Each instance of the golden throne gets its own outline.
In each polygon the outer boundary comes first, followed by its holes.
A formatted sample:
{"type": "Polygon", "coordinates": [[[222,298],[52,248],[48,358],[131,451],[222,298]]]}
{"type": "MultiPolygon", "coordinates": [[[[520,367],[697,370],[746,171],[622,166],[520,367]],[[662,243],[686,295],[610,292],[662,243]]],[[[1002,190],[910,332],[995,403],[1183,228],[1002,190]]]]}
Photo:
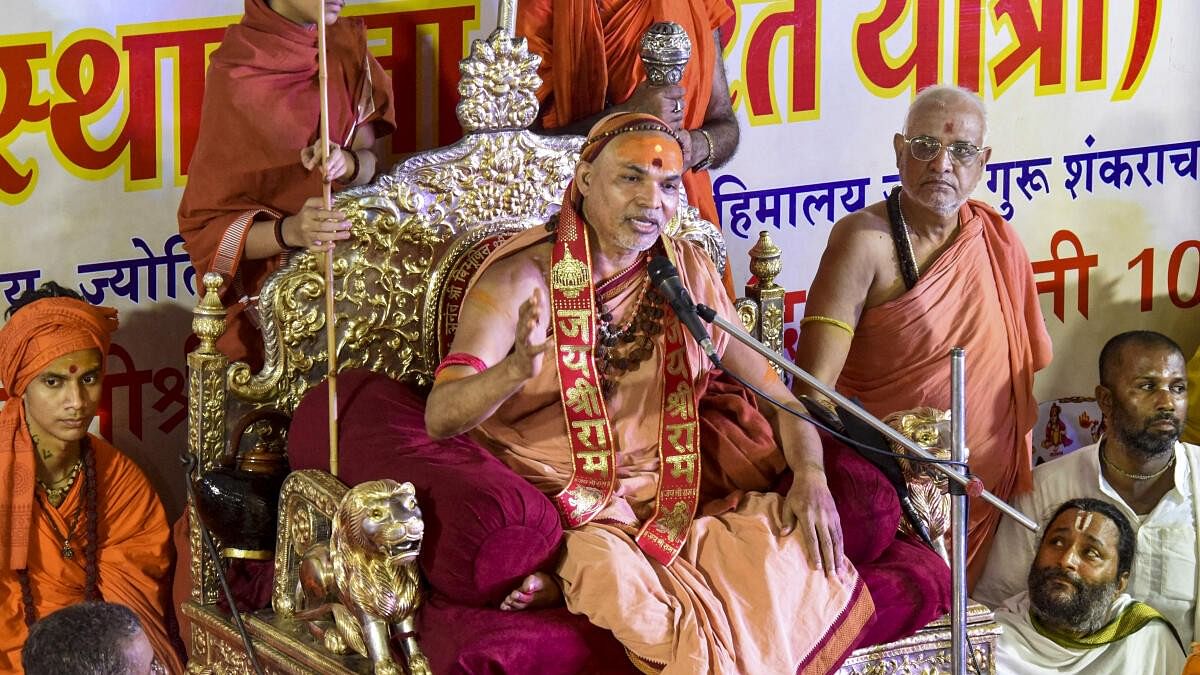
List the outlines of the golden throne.
{"type": "MultiPolygon", "coordinates": [[[[338,372],[363,367],[416,386],[427,386],[448,342],[465,286],[479,262],[508,234],[545,223],[556,211],[576,163],[581,137],[542,137],[526,130],[535,120],[538,57],[528,54],[524,41],[502,28],[473,44],[469,58],[462,60],[458,116],[466,136],[456,144],[412,156],[371,184],[337,194],[334,204],[352,220],[352,238],[338,245],[333,260],[338,372]]],[[[194,460],[193,481],[248,445],[254,466],[280,465],[287,433],[280,420],[290,416],[306,393],[326,377],[325,278],[318,257],[306,252],[296,255],[265,284],[259,299],[266,365],[256,374],[244,363],[230,363],[213,346],[224,329],[224,311],[216,294],[222,279],[209,274],[192,324],[201,346],[189,356],[188,450],[194,460]]],[[[347,487],[325,472],[303,471],[291,474],[281,488],[271,609],[244,614],[247,631],[265,672],[371,673],[368,659],[329,653],[295,617],[301,551],[329,539],[334,514],[347,487]]],[[[189,673],[254,673],[234,623],[218,605],[221,599],[215,563],[205,555],[195,504],[189,504],[192,588],[182,608],[190,633],[189,673]]],[[[847,673],[930,673],[949,667],[948,622],[941,620],[903,641],[856,651],[841,670],[847,673]]],[[[751,268],[757,280],[737,303],[740,316],[755,335],[777,350],[782,347],[783,289],[772,281],[780,269],[780,253],[765,234],[751,252],[751,268]]],[[[698,241],[721,269],[727,262],[721,233],[686,206],[670,227],[672,234],[698,241]]],[[[983,671],[990,673],[997,630],[988,611],[974,607],[969,633],[983,671]]]]}

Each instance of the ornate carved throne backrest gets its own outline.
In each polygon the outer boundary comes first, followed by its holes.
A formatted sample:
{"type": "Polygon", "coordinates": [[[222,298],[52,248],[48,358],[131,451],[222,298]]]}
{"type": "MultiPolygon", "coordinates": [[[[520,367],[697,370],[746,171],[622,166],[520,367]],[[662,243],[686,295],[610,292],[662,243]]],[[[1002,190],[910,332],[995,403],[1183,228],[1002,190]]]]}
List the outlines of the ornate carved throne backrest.
{"type": "MultiPolygon", "coordinates": [[[[543,137],[525,130],[537,116],[537,56],[528,54],[525,44],[498,30],[488,41],[475,41],[470,57],[462,62],[458,114],[467,135],[454,145],[412,156],[368,185],[336,194],[334,206],[346,213],[352,223],[351,238],[336,247],[333,266],[338,369],[365,367],[417,385],[427,385],[440,354],[438,325],[441,293],[449,285],[459,290],[469,275],[472,249],[482,241],[547,221],[557,210],[557,204],[572,175],[581,139],[574,137],[543,137]]],[[[308,390],[326,375],[324,280],[319,256],[305,252],[298,254],[265,284],[259,300],[267,358],[262,372],[253,375],[245,364],[234,364],[229,371],[230,392],[247,406],[274,405],[289,413],[308,390]]]]}

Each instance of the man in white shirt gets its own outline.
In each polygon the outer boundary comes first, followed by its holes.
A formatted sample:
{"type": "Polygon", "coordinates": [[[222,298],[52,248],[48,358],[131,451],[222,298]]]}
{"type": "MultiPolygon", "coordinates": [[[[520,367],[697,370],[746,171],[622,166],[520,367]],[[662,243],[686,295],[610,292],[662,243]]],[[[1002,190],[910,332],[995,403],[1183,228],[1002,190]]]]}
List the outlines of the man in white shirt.
{"type": "MultiPolygon", "coordinates": [[[[1034,490],[1013,500],[1014,507],[1043,523],[1065,499],[1092,497],[1114,504],[1134,525],[1137,543],[1127,591],[1164,614],[1187,645],[1199,633],[1196,621],[1198,507],[1200,503],[1200,447],[1178,441],[1187,410],[1187,386],[1185,358],[1179,346],[1165,335],[1147,331],[1133,331],[1114,336],[1100,354],[1100,383],[1095,392],[1107,426],[1107,434],[1100,442],[1035,468],[1033,475],[1034,490]]],[[[1028,570],[1038,544],[1037,536],[1009,519],[1001,523],[983,576],[972,596],[993,608],[1026,588],[1028,570]]]]}
{"type": "Polygon", "coordinates": [[[1148,675],[1179,675],[1186,655],[1170,623],[1155,609],[1125,594],[1135,550],[1135,536],[1130,522],[1115,506],[1097,499],[1084,498],[1065,501],[1045,525],[1038,552],[1028,574],[1028,589],[1012,597],[996,610],[996,620],[1004,629],[997,643],[996,665],[998,673],[1117,675],[1136,672],[1148,675]]]}

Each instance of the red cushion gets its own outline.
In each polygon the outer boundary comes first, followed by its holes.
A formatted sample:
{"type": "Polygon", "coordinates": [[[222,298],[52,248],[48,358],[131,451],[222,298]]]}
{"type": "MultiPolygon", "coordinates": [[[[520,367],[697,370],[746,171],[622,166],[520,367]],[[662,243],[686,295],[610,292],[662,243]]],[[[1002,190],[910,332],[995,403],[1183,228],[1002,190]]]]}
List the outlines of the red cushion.
{"type": "MultiPolygon", "coordinates": [[[[339,479],[350,485],[385,477],[414,484],[426,526],[420,560],[425,577],[433,588],[454,602],[495,607],[527,574],[554,566],[562,535],[559,516],[552,502],[474,441],[464,436],[441,440],[429,439],[424,430],[424,398],[403,384],[367,370],[353,370],[338,375],[339,479]]],[[[288,452],[291,469],[328,469],[327,386],[323,383],[307,394],[295,411],[289,433],[288,452]]]]}
{"type": "Polygon", "coordinates": [[[418,622],[420,647],[429,659],[432,671],[441,675],[498,675],[506,673],[536,673],[540,675],[573,675],[577,673],[596,675],[630,675],[638,672],[630,663],[620,643],[607,631],[590,624],[585,617],[571,614],[565,607],[550,609],[515,612],[457,605],[435,595],[423,605],[418,622]]]}
{"type": "Polygon", "coordinates": [[[871,594],[876,610],[875,619],[859,637],[859,647],[886,643],[907,637],[949,611],[952,598],[951,574],[949,568],[937,553],[905,535],[900,535],[876,560],[856,567],[871,594]]]}
{"type": "Polygon", "coordinates": [[[895,489],[880,470],[855,451],[821,430],[819,434],[823,443],[825,471],[830,491],[835,501],[842,525],[845,555],[858,566],[876,560],[894,540],[901,513],[899,501],[895,489]]]}

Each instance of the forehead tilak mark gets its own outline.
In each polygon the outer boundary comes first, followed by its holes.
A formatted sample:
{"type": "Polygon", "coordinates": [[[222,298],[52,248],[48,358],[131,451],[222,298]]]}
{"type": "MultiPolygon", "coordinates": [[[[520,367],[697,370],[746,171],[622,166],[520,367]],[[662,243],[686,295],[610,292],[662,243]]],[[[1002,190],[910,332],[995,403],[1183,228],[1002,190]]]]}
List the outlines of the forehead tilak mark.
{"type": "Polygon", "coordinates": [[[1094,514],[1086,511],[1079,511],[1076,516],[1074,526],[1076,530],[1082,531],[1087,529],[1091,524],[1094,514]]]}

